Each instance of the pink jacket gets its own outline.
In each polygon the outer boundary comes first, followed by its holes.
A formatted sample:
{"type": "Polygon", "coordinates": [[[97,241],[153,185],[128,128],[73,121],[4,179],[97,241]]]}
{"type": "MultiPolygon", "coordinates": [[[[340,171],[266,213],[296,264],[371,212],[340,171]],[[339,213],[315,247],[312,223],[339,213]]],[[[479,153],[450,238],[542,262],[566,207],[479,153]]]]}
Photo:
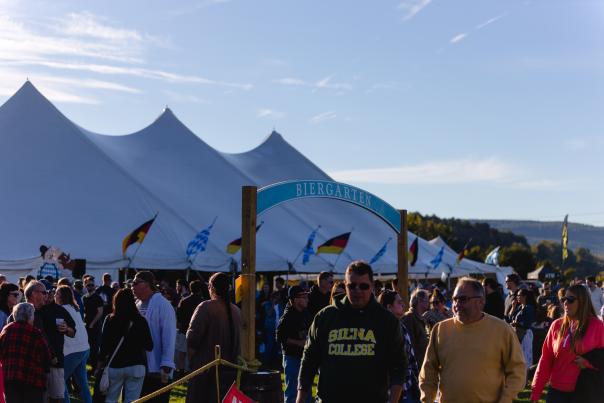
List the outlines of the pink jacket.
{"type": "MultiPolygon", "coordinates": [[[[553,388],[565,392],[569,392],[574,391],[576,382],[580,372],[580,368],[574,363],[577,355],[581,355],[594,349],[604,347],[604,323],[596,317],[590,319],[587,331],[584,338],[575,346],[575,352],[570,349],[570,339],[563,341],[558,348],[558,344],[557,333],[562,324],[563,319],[559,319],[553,322],[550,327],[542,348],[542,355],[535,374],[532,385],[532,389],[531,400],[538,400],[548,380],[553,388]]],[[[564,338],[568,337],[568,333],[564,338]]]]}

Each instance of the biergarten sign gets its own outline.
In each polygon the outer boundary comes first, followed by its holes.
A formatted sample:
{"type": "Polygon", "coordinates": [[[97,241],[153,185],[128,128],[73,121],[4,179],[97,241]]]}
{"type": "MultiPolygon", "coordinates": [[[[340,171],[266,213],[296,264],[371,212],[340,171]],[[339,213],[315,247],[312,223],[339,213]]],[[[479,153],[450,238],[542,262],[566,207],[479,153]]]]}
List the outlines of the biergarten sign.
{"type": "Polygon", "coordinates": [[[400,214],[396,209],[386,202],[378,197],[364,190],[344,183],[321,180],[296,180],[282,182],[267,186],[258,190],[257,197],[257,213],[258,215],[282,203],[290,200],[310,198],[325,198],[336,199],[354,204],[363,208],[371,212],[379,217],[388,224],[398,233],[400,233],[400,214]]]}

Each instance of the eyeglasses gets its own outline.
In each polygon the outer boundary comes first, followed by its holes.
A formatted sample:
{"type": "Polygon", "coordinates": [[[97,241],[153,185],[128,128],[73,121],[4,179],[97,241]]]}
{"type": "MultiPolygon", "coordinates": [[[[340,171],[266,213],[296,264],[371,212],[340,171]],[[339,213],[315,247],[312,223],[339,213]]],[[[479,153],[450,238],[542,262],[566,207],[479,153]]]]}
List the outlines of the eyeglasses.
{"type": "Polygon", "coordinates": [[[481,296],[455,296],[452,298],[455,303],[460,303],[464,304],[470,300],[473,299],[481,298],[481,296]]]}
{"type": "Polygon", "coordinates": [[[566,296],[568,297],[563,297],[559,300],[564,304],[564,303],[573,304],[577,299],[577,298],[573,296],[566,296]]]}
{"type": "Polygon", "coordinates": [[[367,283],[358,283],[360,284],[354,283],[347,283],[346,286],[349,290],[356,290],[358,286],[358,288],[363,291],[366,291],[370,289],[371,285],[367,283]]]}

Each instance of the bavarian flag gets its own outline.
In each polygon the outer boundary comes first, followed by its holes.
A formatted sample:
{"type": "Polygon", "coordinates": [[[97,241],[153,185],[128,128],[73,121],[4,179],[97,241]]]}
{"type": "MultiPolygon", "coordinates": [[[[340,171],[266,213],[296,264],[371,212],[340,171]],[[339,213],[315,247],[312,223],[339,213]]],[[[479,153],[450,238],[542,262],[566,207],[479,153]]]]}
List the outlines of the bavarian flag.
{"type": "Polygon", "coordinates": [[[138,227],[124,238],[122,244],[122,252],[125,257],[127,248],[131,245],[135,243],[143,244],[142,243],[145,237],[149,231],[157,216],[156,214],[152,219],[144,223],[138,227]]]}
{"type": "Polygon", "coordinates": [[[418,237],[416,237],[416,238],[412,243],[409,248],[408,261],[411,266],[413,266],[416,264],[418,257],[418,249],[419,251],[418,244],[418,237]]]}
{"type": "Polygon", "coordinates": [[[351,232],[345,233],[330,239],[321,245],[317,249],[316,254],[322,253],[335,254],[341,254],[344,250],[346,248],[351,232]]]}
{"type": "MultiPolygon", "coordinates": [[[[226,252],[229,254],[234,254],[238,252],[240,250],[241,246],[242,238],[238,238],[231,242],[226,246],[226,252]]],[[[264,222],[265,221],[261,221],[260,224],[258,224],[256,228],[256,233],[260,229],[264,222]]]]}

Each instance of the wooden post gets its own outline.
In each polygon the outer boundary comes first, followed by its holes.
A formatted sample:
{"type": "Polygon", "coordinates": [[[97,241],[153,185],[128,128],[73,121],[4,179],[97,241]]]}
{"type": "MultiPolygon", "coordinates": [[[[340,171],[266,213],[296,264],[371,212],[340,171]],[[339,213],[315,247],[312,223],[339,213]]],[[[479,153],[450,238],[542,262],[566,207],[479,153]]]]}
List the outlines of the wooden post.
{"type": "Polygon", "coordinates": [[[243,291],[242,296],[242,326],[241,351],[243,358],[249,362],[255,360],[255,297],[256,285],[255,274],[256,252],[256,225],[257,217],[256,213],[257,203],[257,188],[254,186],[242,186],[242,236],[241,253],[242,287],[243,291]]]}
{"type": "Polygon", "coordinates": [[[407,210],[399,210],[400,216],[400,226],[401,230],[397,238],[397,245],[398,267],[397,275],[398,281],[398,291],[405,303],[409,303],[408,286],[408,238],[407,234],[408,230],[407,219],[407,210]]]}

